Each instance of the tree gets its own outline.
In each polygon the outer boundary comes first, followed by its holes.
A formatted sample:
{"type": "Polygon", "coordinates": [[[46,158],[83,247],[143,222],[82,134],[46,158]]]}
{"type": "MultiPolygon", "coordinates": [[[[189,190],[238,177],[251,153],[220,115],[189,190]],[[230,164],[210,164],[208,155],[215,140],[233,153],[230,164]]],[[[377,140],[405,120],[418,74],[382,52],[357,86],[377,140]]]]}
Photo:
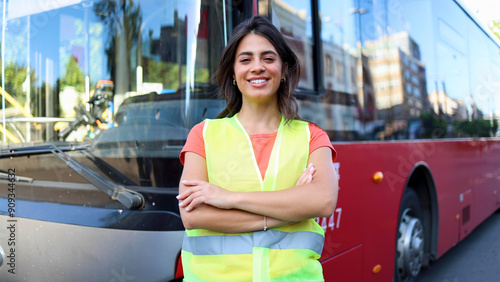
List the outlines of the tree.
{"type": "Polygon", "coordinates": [[[458,121],[454,123],[454,129],[458,132],[460,137],[492,137],[498,129],[498,123],[496,119],[492,122],[487,119],[476,119],[478,120],[467,121],[469,120],[463,121],[458,121]]]}
{"type": "MultiPolygon", "coordinates": [[[[5,91],[11,95],[19,104],[23,105],[26,101],[26,91],[27,91],[25,83],[27,78],[27,69],[25,65],[20,65],[11,61],[5,63],[5,91]]],[[[37,81],[34,70],[30,70],[30,85],[31,101],[34,97],[36,81],[37,81]]],[[[2,79],[0,76],[0,86],[2,79]]],[[[7,105],[8,108],[13,105],[7,105]]],[[[2,60],[0,57],[0,64],[2,60]]]]}
{"type": "Polygon", "coordinates": [[[74,86],[76,91],[81,93],[85,92],[85,76],[83,72],[79,66],[77,60],[71,56],[68,61],[66,67],[66,71],[64,75],[60,80],[61,88],[63,91],[66,86],[74,86]]]}
{"type": "Polygon", "coordinates": [[[423,131],[422,136],[424,138],[443,138],[447,136],[448,125],[445,119],[437,116],[430,112],[422,112],[419,118],[422,122],[423,131]]]}
{"type": "Polygon", "coordinates": [[[134,5],[134,1],[116,0],[102,0],[94,4],[94,11],[96,15],[107,27],[108,33],[108,40],[105,52],[107,56],[108,68],[115,83],[115,93],[124,93],[132,89],[132,84],[136,79],[129,79],[134,77],[135,69],[132,71],[131,58],[132,48],[137,45],[139,38],[139,30],[142,23],[142,14],[140,4],[134,5]]]}

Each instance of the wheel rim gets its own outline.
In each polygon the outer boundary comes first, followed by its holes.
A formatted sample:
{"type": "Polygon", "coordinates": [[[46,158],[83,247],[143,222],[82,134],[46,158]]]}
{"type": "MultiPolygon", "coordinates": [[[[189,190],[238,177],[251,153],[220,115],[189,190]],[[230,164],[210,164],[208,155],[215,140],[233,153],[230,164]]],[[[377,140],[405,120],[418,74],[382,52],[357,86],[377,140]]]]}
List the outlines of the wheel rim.
{"type": "Polygon", "coordinates": [[[424,232],[422,223],[420,219],[412,215],[411,209],[406,209],[403,214],[399,226],[399,235],[397,247],[397,252],[398,256],[397,261],[398,272],[402,281],[407,281],[411,280],[417,276],[421,269],[424,255],[424,232]]]}

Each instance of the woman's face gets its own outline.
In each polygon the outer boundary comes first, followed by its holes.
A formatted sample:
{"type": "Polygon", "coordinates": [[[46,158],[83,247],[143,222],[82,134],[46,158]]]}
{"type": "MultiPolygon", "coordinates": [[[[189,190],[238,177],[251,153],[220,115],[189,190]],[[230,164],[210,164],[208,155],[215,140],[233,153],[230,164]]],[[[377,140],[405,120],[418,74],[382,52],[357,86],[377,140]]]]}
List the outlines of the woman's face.
{"type": "Polygon", "coordinates": [[[245,36],[241,41],[236,51],[236,55],[234,65],[234,78],[239,89],[243,95],[243,102],[247,101],[252,102],[267,102],[273,100],[277,101],[277,91],[284,76],[281,59],[273,45],[263,36],[251,33],[245,36]]]}

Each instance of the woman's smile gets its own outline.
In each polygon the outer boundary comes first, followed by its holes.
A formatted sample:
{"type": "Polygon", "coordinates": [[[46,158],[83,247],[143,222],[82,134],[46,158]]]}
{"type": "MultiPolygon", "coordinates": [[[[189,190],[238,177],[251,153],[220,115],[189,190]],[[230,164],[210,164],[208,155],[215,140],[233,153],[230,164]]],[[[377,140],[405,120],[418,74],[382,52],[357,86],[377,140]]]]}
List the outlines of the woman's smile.
{"type": "Polygon", "coordinates": [[[261,87],[266,86],[269,79],[265,78],[251,78],[251,79],[247,81],[254,87],[261,87]]]}

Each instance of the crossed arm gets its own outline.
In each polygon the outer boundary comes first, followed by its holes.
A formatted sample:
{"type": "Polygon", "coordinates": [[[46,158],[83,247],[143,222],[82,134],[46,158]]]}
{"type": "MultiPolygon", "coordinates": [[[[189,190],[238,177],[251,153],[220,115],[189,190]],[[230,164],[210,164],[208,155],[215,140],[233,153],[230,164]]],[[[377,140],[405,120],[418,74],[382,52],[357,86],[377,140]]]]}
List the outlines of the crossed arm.
{"type": "Polygon", "coordinates": [[[310,163],[315,165],[309,167],[299,178],[295,187],[279,191],[235,192],[229,191],[209,183],[207,173],[205,159],[195,153],[187,152],[185,156],[185,164],[179,187],[180,193],[178,197],[181,216],[186,229],[195,229],[200,228],[229,233],[235,233],[262,230],[264,226],[264,216],[267,217],[267,228],[277,227],[289,223],[316,217],[324,217],[332,214],[336,204],[338,192],[338,179],[332,163],[330,149],[322,146],[311,153],[309,159],[310,163]]]}

